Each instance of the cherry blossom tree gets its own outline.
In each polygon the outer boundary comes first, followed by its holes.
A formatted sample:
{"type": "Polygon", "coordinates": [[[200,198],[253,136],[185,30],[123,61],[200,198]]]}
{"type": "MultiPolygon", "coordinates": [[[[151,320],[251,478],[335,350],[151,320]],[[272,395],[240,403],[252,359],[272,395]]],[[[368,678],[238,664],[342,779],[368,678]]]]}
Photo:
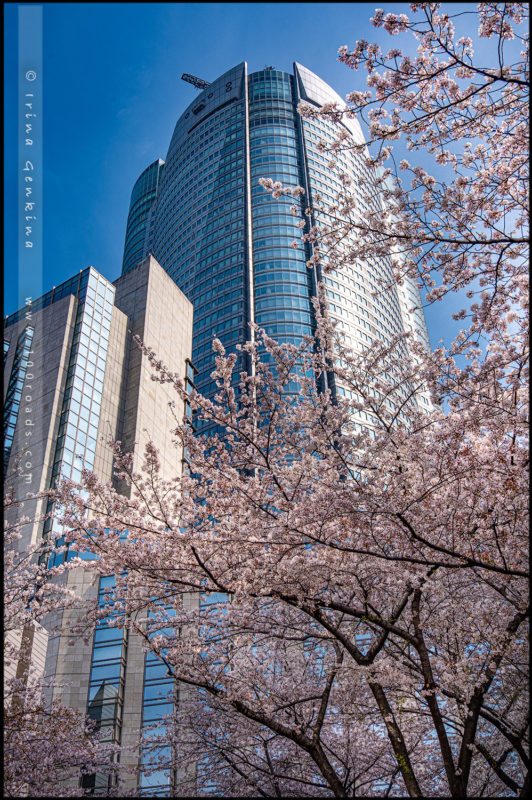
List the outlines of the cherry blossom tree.
{"type": "MultiPolygon", "coordinates": [[[[205,439],[176,419],[176,448],[185,448],[190,470],[172,481],[161,478],[156,450],[148,445],[142,471],[133,473],[131,458],[114,445],[118,475],[132,487],[127,498],[85,471],[81,485],[64,482],[57,492],[71,540],[99,555],[84,567],[115,575],[115,608],[178,679],[182,698],[167,734],[193,768],[182,776],[183,793],[224,796],[524,796],[528,791],[527,581],[528,577],[527,320],[526,311],[527,183],[525,5],[481,3],[478,10],[479,37],[494,46],[495,61],[475,60],[471,38],[456,38],[453,20],[437,4],[415,3],[410,15],[375,12],[374,25],[391,35],[415,36],[416,56],[365,42],[341,50],[341,61],[368,72],[368,92],[351,92],[346,108],[301,108],[302,114],[340,120],[343,115],[368,115],[370,148],[366,156],[381,196],[380,210],[357,211],[346,175],[343,193],[333,207],[317,201],[307,210],[304,234],[324,272],[367,257],[390,258],[395,281],[418,280],[434,304],[452,292],[466,292],[473,304],[455,315],[469,325],[447,349],[443,344],[431,352],[404,334],[352,352],[329,315],[324,289],[315,301],[317,331],[298,346],[277,343],[256,327],[253,340],[243,347],[252,366],[235,393],[232,379],[236,358],[215,341],[218,394],[212,401],[194,393],[187,397],[197,416],[215,421],[223,434],[205,439]],[[402,139],[425,165],[398,164],[411,183],[399,180],[390,143],[402,139]],[[330,374],[350,392],[342,397],[323,387],[323,374],[330,374]],[[433,406],[421,413],[415,398],[428,389],[433,406]],[[362,410],[370,422],[364,427],[356,422],[362,410]],[[415,358],[404,359],[404,341],[415,358]]],[[[172,383],[180,400],[186,397],[182,381],[144,347],[158,380],[172,383]]],[[[331,152],[359,146],[341,133],[331,152]]],[[[300,190],[264,181],[275,196],[300,190]]]]}
{"type": "MultiPolygon", "coordinates": [[[[379,45],[360,40],[352,51],[342,46],[339,60],[356,70],[366,69],[368,90],[349,93],[344,109],[331,104],[320,109],[305,103],[299,109],[305,117],[323,117],[340,121],[343,116],[368,121],[370,153],[363,144],[355,144],[342,127],[331,150],[357,149],[366,153],[370,165],[386,167],[376,179],[381,186],[387,212],[357,210],[350,189],[355,180],[344,175],[345,193],[335,208],[324,208],[331,220],[337,212],[337,225],[311,233],[310,237],[335,254],[335,269],[341,257],[349,261],[393,253],[397,280],[409,273],[429,289],[428,302],[442,298],[447,292],[470,287],[468,297],[481,292],[481,303],[472,305],[469,314],[473,330],[493,331],[514,307],[519,308],[527,285],[524,265],[528,259],[528,70],[527,3],[480,3],[478,9],[448,15],[435,3],[412,4],[413,17],[376,11],[372,24],[393,36],[411,34],[417,45],[415,57],[404,54],[397,46],[385,52],[379,45]],[[426,166],[413,166],[404,158],[397,164],[391,143],[401,139],[409,152],[419,155],[426,166]],[[475,57],[471,36],[455,36],[456,26],[468,32],[476,25],[487,63],[475,57]],[[340,256],[338,242],[348,238],[349,248],[340,256]],[[389,189],[389,176],[396,176],[395,190],[389,189]]],[[[367,189],[367,181],[362,177],[357,183],[367,189]]]]}
{"type": "MultiPolygon", "coordinates": [[[[173,483],[159,478],[156,452],[148,451],[142,475],[130,475],[127,459],[117,461],[132,484],[131,500],[121,497],[88,474],[84,477],[92,498],[89,512],[76,487],[63,490],[63,502],[71,504],[67,520],[79,544],[90,534],[100,569],[117,574],[117,607],[127,614],[162,603],[157,617],[132,622],[183,685],[200,689],[213,714],[221,705],[286,741],[279,757],[299,770],[296,776],[275,766],[275,779],[289,781],[291,793],[300,794],[299,776],[320,795],[348,796],[356,789],[371,794],[388,787],[393,794],[460,796],[521,789],[524,784],[526,714],[526,453],[517,425],[509,437],[504,406],[479,426],[478,414],[434,412],[431,421],[412,413],[410,429],[383,425],[374,436],[355,433],[350,402],[333,403],[327,393],[316,393],[314,378],[326,367],[326,358],[313,350],[278,345],[264,340],[277,369],[261,364],[254,344],[246,348],[255,359],[256,375],[243,377],[241,404],[237,405],[230,382],[235,357],[218,357],[219,401],[193,400],[199,409],[226,429],[226,439],[205,444],[180,425],[178,435],[188,448],[192,473],[173,483]],[[297,368],[302,389],[296,402],[282,390],[297,368]],[[183,602],[183,594],[193,592],[203,598],[195,610],[183,602]],[[128,533],[128,538],[94,534],[105,527],[128,533]],[[355,775],[371,776],[370,765],[377,777],[357,789],[355,775]],[[300,759],[288,757],[295,744],[300,759]]],[[[350,363],[352,385],[382,373],[382,361],[375,352],[350,363]]]]}

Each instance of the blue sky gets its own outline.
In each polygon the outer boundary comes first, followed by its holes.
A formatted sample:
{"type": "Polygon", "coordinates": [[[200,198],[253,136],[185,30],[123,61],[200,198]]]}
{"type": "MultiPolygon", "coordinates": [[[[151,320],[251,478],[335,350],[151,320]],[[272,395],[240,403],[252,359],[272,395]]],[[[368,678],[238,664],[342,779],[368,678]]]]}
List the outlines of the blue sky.
{"type": "MultiPolygon", "coordinates": [[[[337,62],[337,50],[342,44],[353,46],[357,39],[389,39],[368,22],[378,3],[44,3],[43,7],[43,211],[43,241],[42,276],[38,276],[43,292],[91,264],[112,281],[119,276],[130,193],[138,174],[158,156],[164,159],[177,118],[193,98],[197,90],[179,79],[183,71],[211,80],[245,59],[251,72],[269,65],[289,71],[295,59],[317,73],[343,96],[353,88],[362,88],[363,77],[337,62]]],[[[5,151],[6,167],[5,198],[5,314],[23,305],[19,297],[17,242],[17,90],[17,4],[5,4],[5,151]]],[[[427,316],[433,345],[442,332],[441,308],[427,316]]],[[[387,10],[407,10],[407,4],[381,3],[387,10]]]]}

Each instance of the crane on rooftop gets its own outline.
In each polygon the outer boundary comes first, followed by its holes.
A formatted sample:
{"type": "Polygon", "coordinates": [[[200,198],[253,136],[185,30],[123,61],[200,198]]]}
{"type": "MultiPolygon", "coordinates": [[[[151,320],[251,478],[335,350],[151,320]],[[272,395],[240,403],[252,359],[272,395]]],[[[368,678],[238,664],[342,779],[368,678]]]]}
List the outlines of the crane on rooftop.
{"type": "Polygon", "coordinates": [[[211,83],[188,73],[182,73],[181,79],[191,84],[196,88],[200,90],[207,88],[211,83]]]}

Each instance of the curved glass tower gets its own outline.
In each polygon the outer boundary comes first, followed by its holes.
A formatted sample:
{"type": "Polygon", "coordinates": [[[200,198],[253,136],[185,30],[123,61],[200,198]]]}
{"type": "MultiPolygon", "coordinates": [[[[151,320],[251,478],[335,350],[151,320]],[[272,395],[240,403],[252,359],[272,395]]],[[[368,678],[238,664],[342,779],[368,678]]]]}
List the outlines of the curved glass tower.
{"type": "MultiPolygon", "coordinates": [[[[289,212],[295,200],[285,196],[275,200],[258,184],[262,176],[305,188],[302,208],[321,200],[322,206],[333,204],[342,183],[328,165],[329,158],[318,147],[319,141],[332,142],[338,134],[338,124],[324,120],[302,120],[296,109],[301,99],[319,107],[328,102],[344,103],[336,92],[311,71],[294,62],[292,74],[271,68],[248,74],[245,61],[223,74],[199,93],[177,121],[152,210],[152,232],[146,231],[143,254],[148,248],[194,304],[193,360],[198,370],[195,386],[206,395],[214,394],[212,340],[217,335],[229,353],[250,337],[249,322],[254,320],[276,340],[297,342],[314,327],[312,301],[320,274],[305,265],[311,254],[308,244],[303,246],[297,218],[289,212]]],[[[414,324],[404,303],[412,301],[416,286],[402,298],[394,287],[383,294],[378,279],[392,279],[389,258],[351,264],[324,278],[332,316],[338,320],[348,342],[355,349],[369,345],[374,339],[386,340],[414,324]],[[378,300],[371,294],[379,290],[378,300]]],[[[355,179],[353,187],[362,209],[383,209],[374,176],[366,165],[365,152],[345,149],[338,156],[340,167],[355,179]]],[[[350,141],[365,142],[358,121],[346,118],[342,124],[350,141]]],[[[422,311],[416,320],[421,339],[427,337],[422,311]]],[[[326,225],[328,215],[324,212],[312,221],[326,225]]],[[[247,366],[241,361],[236,365],[241,370],[247,366]]]]}
{"type": "Polygon", "coordinates": [[[145,258],[150,248],[151,235],[153,228],[153,219],[152,212],[155,203],[160,177],[164,163],[161,159],[157,159],[144,170],[137,180],[132,190],[126,230],[126,236],[124,250],[122,274],[134,267],[145,258]]]}

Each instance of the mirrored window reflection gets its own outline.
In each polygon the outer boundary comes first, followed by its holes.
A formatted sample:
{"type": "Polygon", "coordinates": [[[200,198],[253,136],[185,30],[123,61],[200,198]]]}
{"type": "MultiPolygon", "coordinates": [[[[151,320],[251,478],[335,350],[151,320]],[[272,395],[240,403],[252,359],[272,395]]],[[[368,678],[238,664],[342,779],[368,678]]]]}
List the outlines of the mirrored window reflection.
{"type": "MultiPolygon", "coordinates": [[[[177,687],[174,679],[163,660],[150,651],[145,657],[142,712],[142,724],[145,738],[140,757],[141,771],[139,779],[140,795],[170,797],[175,789],[176,775],[175,754],[170,747],[161,744],[161,735],[164,739],[165,723],[170,723],[175,708],[177,687]]],[[[170,606],[161,605],[158,611],[164,611],[170,622],[176,611],[170,606]]],[[[150,619],[155,620],[155,614],[150,612],[150,619]]],[[[155,629],[148,635],[155,636],[155,629]]],[[[173,629],[169,628],[166,632],[171,633],[173,629]]],[[[165,633],[159,629],[158,633],[165,633]]]]}
{"type": "MultiPolygon", "coordinates": [[[[119,745],[121,740],[123,698],[127,649],[127,630],[112,625],[117,615],[111,614],[98,623],[94,632],[88,697],[87,714],[94,722],[103,742],[119,745]]],[[[81,785],[85,790],[91,790],[96,794],[106,792],[114,785],[114,778],[101,773],[82,776],[81,785]]],[[[100,578],[98,597],[98,604],[103,608],[113,603],[114,576],[100,578]]]]}

